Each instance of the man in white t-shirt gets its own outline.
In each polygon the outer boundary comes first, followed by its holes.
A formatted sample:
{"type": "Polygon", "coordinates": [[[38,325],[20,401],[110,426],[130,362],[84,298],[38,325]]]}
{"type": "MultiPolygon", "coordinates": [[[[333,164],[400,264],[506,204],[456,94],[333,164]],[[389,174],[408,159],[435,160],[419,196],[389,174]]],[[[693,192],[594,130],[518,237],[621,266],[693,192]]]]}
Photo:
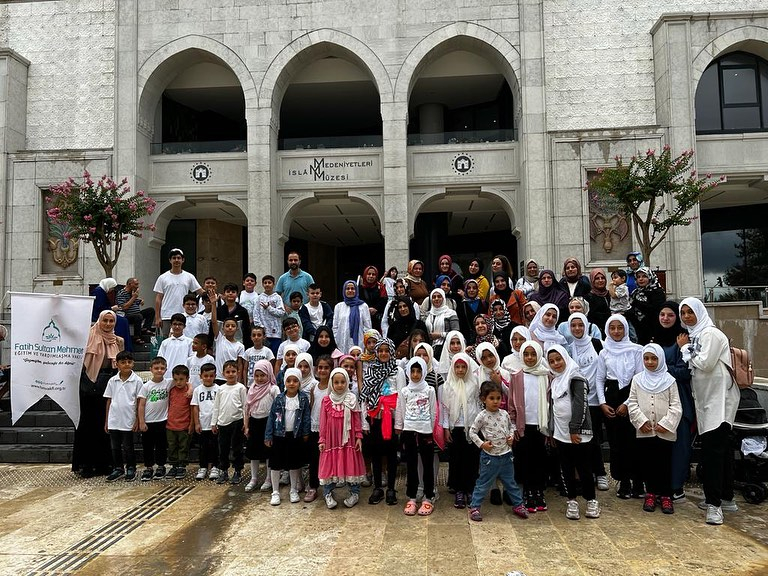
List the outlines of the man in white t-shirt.
{"type": "Polygon", "coordinates": [[[183,270],[184,256],[182,250],[175,248],[169,251],[170,270],[160,275],[155,283],[154,290],[156,294],[155,303],[155,326],[162,327],[165,337],[170,333],[170,317],[176,313],[184,313],[183,302],[184,296],[193,291],[201,295],[204,291],[193,275],[183,270]]]}

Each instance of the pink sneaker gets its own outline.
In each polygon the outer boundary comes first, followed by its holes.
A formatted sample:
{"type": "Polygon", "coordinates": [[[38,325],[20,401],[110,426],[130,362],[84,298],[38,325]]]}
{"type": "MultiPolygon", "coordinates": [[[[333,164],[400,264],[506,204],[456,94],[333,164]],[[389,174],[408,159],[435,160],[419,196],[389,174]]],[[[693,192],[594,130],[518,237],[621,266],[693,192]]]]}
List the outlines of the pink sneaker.
{"type": "Polygon", "coordinates": [[[525,519],[529,518],[529,514],[524,504],[519,504],[513,508],[513,513],[519,517],[525,519]]]}

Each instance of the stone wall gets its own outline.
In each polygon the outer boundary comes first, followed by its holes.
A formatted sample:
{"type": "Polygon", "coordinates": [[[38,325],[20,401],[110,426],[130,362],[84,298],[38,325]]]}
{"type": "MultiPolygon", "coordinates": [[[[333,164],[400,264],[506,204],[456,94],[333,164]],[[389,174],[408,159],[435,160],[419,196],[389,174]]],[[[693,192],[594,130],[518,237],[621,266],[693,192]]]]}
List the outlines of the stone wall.
{"type": "Polygon", "coordinates": [[[768,377],[768,356],[766,352],[768,348],[768,311],[762,309],[761,303],[753,302],[734,302],[728,303],[707,304],[707,310],[715,323],[731,340],[733,346],[746,349],[750,352],[755,375],[761,377],[768,377]]]}

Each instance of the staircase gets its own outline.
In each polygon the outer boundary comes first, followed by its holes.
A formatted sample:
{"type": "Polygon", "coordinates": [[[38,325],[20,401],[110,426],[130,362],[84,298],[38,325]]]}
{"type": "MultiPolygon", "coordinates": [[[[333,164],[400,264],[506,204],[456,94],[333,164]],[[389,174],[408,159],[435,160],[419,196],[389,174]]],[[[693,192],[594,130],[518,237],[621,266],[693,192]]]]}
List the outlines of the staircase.
{"type": "MultiPolygon", "coordinates": [[[[46,396],[30,408],[18,421],[14,427],[11,423],[11,406],[10,397],[6,396],[0,403],[0,463],[67,463],[71,462],[75,430],[71,420],[60,407],[46,396]]],[[[135,372],[149,371],[149,345],[139,346],[134,345],[135,372]]],[[[136,436],[137,462],[141,462],[142,451],[138,433],[136,436]]]]}

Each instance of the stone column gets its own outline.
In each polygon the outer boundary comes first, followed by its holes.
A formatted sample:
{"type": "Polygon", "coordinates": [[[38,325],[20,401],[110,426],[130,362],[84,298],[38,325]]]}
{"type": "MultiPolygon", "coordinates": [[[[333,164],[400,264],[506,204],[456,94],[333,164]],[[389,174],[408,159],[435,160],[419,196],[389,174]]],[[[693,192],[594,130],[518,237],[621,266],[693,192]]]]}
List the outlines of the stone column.
{"type": "Polygon", "coordinates": [[[409,258],[409,233],[407,153],[407,103],[398,102],[394,103],[382,103],[381,107],[383,124],[383,178],[384,190],[381,228],[385,247],[385,270],[394,265],[400,269],[404,268],[409,258]]]}
{"type": "MultiPolygon", "coordinates": [[[[0,48],[0,159],[0,211],[0,219],[4,224],[5,232],[0,235],[0,299],[11,286],[10,278],[6,278],[6,274],[10,272],[5,263],[11,259],[11,254],[6,254],[6,241],[10,211],[8,191],[8,155],[25,148],[26,140],[27,100],[27,81],[30,62],[14,51],[8,48],[0,48]]],[[[4,301],[2,306],[9,306],[9,301],[4,301]]]]}
{"type": "Polygon", "coordinates": [[[247,111],[247,115],[253,114],[253,121],[248,121],[248,268],[260,278],[266,274],[279,275],[282,258],[282,247],[286,239],[281,238],[283,215],[279,213],[276,185],[277,181],[277,137],[278,133],[277,118],[271,107],[262,107],[247,111]]]}
{"type": "Polygon", "coordinates": [[[519,224],[524,232],[518,247],[518,259],[532,258],[549,265],[554,261],[555,247],[554,227],[552,218],[553,202],[553,191],[548,185],[548,173],[549,169],[546,124],[546,98],[544,82],[544,44],[542,4],[541,0],[520,0],[520,44],[522,77],[520,81],[523,107],[522,120],[519,132],[521,157],[522,210],[523,222],[519,224]]]}

